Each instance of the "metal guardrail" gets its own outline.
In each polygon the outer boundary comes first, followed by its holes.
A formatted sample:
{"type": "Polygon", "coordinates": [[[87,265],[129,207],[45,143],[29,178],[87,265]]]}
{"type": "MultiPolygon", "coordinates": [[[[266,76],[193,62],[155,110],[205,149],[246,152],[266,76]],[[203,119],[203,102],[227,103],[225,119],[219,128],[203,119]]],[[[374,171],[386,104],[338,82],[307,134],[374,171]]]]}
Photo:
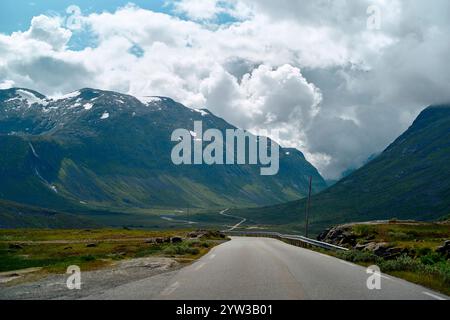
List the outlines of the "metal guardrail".
{"type": "Polygon", "coordinates": [[[224,233],[231,236],[241,236],[260,237],[264,237],[273,238],[285,241],[293,245],[306,248],[309,247],[319,247],[328,250],[344,251],[348,251],[349,249],[343,247],[320,241],[313,239],[307,238],[303,236],[295,235],[285,235],[280,233],[274,232],[264,232],[230,231],[225,231],[224,233]]]}

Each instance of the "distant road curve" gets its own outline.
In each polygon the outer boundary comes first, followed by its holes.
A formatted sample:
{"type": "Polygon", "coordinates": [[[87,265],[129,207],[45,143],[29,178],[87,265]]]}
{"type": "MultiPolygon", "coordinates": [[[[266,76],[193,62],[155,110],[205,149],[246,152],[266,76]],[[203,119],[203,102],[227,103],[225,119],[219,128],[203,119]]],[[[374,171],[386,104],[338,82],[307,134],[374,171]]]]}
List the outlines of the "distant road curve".
{"type": "Polygon", "coordinates": [[[449,300],[447,296],[397,278],[381,274],[381,290],[369,290],[366,285],[369,275],[364,268],[327,255],[290,245],[275,239],[233,237],[232,240],[214,248],[206,255],[191,265],[179,270],[151,277],[114,288],[97,295],[91,295],[88,299],[122,299],[219,300],[377,300],[449,300]]]}
{"type": "Polygon", "coordinates": [[[235,216],[227,214],[225,214],[229,209],[230,208],[223,210],[219,212],[220,215],[234,218],[239,219],[241,219],[241,221],[235,225],[230,228],[226,230],[223,230],[223,232],[232,231],[239,227],[239,226],[247,221],[247,219],[242,217],[235,216]]]}

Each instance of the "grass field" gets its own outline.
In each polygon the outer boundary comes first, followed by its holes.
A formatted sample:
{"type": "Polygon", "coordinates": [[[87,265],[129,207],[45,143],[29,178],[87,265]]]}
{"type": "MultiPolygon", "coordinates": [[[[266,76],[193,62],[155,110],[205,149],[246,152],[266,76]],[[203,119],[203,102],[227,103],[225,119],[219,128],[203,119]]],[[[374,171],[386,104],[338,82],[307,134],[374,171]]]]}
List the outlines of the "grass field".
{"type": "Polygon", "coordinates": [[[365,266],[374,265],[379,266],[382,272],[428,287],[441,292],[450,296],[450,257],[436,252],[437,247],[444,245],[443,242],[450,239],[450,223],[427,223],[401,222],[391,221],[390,223],[380,224],[360,224],[351,226],[351,233],[355,238],[357,244],[363,245],[371,242],[380,243],[384,243],[387,248],[396,248],[398,252],[397,255],[385,258],[380,257],[369,251],[352,250],[345,252],[326,252],[339,258],[365,266]]]}
{"type": "Polygon", "coordinates": [[[44,272],[64,272],[69,265],[77,265],[84,270],[91,270],[106,266],[118,260],[151,256],[173,257],[185,261],[196,259],[206,253],[211,248],[225,239],[218,237],[211,237],[199,239],[185,239],[178,243],[170,243],[170,237],[177,237],[186,238],[188,230],[168,231],[115,230],[111,229],[77,230],[49,230],[18,229],[14,230],[0,230],[0,272],[37,267],[42,267],[44,272]]]}

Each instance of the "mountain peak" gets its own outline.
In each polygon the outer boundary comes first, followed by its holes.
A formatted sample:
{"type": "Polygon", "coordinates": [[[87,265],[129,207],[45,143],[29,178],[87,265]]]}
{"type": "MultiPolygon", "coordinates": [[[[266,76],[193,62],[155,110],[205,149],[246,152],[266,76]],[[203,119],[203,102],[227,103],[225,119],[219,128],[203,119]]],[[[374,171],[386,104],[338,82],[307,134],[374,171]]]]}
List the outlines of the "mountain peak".
{"type": "Polygon", "coordinates": [[[28,108],[35,104],[42,105],[46,106],[49,102],[47,98],[43,95],[36,91],[24,88],[12,88],[0,90],[0,99],[6,102],[11,102],[16,101],[20,103],[24,103],[28,108]]]}
{"type": "Polygon", "coordinates": [[[36,91],[30,89],[17,87],[13,87],[15,88],[4,89],[0,89],[0,97],[3,95],[10,95],[11,97],[16,96],[20,94],[28,95],[32,95],[40,99],[45,99],[46,97],[40,93],[36,91]]]}
{"type": "MultiPolygon", "coordinates": [[[[46,98],[26,90],[18,92],[48,101],[46,106],[29,108],[23,99],[7,102],[0,96],[0,152],[8,155],[8,164],[0,174],[0,193],[7,199],[42,206],[54,205],[58,200],[62,208],[72,205],[101,203],[108,207],[121,207],[186,206],[209,207],[242,205],[246,206],[265,205],[297,199],[307,193],[308,183],[303,177],[314,175],[314,190],[318,191],[325,187],[325,183],[315,168],[304,159],[296,155],[301,153],[293,149],[281,150],[279,176],[260,178],[260,165],[252,166],[241,165],[229,166],[175,166],[171,159],[171,151],[176,143],[170,139],[174,131],[180,128],[191,129],[196,121],[204,120],[204,128],[214,128],[224,132],[235,127],[204,109],[191,109],[169,98],[158,96],[136,98],[126,94],[89,88],[84,88],[59,97],[46,98]],[[10,188],[23,182],[31,181],[37,189],[10,188]],[[28,177],[18,182],[15,177],[20,175],[28,177]],[[4,150],[17,150],[15,154],[4,150]]],[[[17,92],[13,90],[7,93],[15,98],[17,92]]]]}

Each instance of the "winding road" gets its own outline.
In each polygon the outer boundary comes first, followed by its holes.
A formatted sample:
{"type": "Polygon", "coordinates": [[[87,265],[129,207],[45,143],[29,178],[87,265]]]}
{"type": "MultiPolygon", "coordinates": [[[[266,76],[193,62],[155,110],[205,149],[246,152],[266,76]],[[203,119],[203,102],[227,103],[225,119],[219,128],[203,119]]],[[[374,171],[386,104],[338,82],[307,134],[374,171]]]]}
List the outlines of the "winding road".
{"type": "Polygon", "coordinates": [[[89,297],[91,299],[140,299],[237,300],[271,300],[292,299],[373,300],[379,299],[390,300],[445,300],[450,298],[425,288],[384,274],[381,277],[381,290],[369,290],[366,285],[369,275],[364,268],[320,253],[289,245],[278,240],[265,238],[249,238],[233,237],[232,240],[214,248],[206,255],[194,263],[182,269],[126,284],[89,297]]]}
{"type": "Polygon", "coordinates": [[[241,225],[247,221],[247,219],[245,218],[240,217],[227,214],[224,212],[226,212],[230,209],[226,209],[224,210],[219,212],[220,215],[228,217],[235,218],[241,220],[241,221],[236,224],[228,229],[226,230],[224,230],[224,232],[233,231],[241,225]]]}

